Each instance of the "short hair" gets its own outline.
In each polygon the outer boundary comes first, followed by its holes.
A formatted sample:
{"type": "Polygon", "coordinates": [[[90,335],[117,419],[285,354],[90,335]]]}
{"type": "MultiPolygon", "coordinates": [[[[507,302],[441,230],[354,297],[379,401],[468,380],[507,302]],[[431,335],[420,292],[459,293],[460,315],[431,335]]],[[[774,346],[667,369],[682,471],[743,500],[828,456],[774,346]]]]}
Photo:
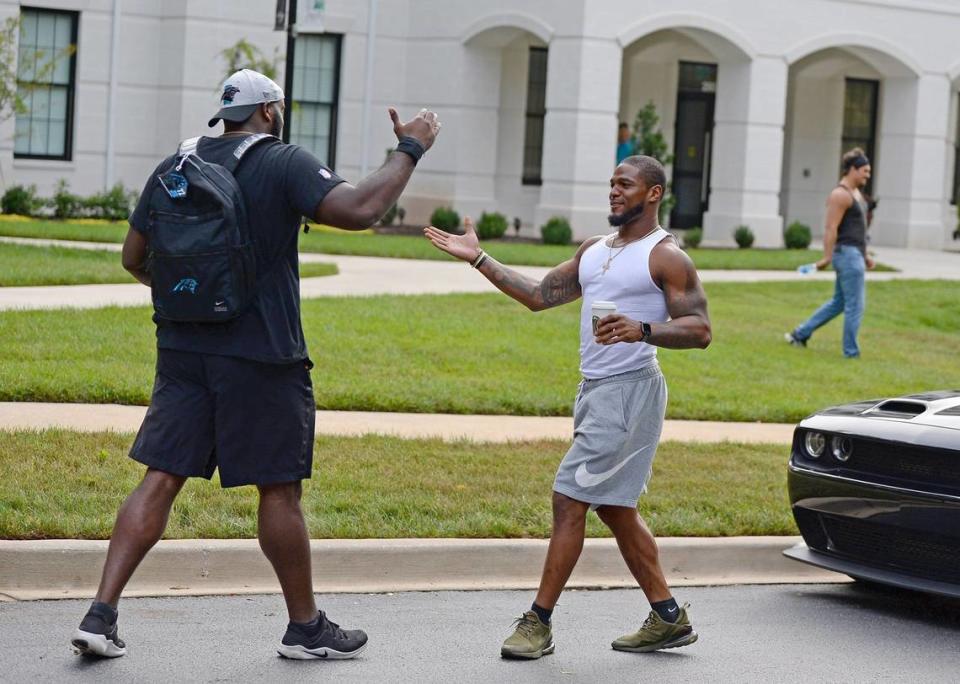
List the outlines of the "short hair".
{"type": "Polygon", "coordinates": [[[842,157],[842,169],[844,174],[848,173],[852,167],[858,168],[870,164],[870,162],[863,149],[859,147],[855,147],[847,152],[842,157]]]}
{"type": "Polygon", "coordinates": [[[618,128],[618,129],[629,128],[629,125],[625,122],[620,122],[618,128]]]}
{"type": "Polygon", "coordinates": [[[649,190],[655,185],[660,185],[665,195],[667,188],[667,182],[665,170],[662,164],[656,158],[643,155],[631,155],[622,160],[621,164],[628,164],[637,168],[641,177],[649,190]]]}

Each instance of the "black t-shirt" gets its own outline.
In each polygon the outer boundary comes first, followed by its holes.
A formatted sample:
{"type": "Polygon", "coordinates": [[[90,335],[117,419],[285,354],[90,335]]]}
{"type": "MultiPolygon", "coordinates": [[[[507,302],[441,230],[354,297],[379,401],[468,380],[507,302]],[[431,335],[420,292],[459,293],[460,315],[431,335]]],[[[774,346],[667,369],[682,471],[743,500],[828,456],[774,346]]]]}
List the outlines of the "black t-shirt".
{"type": "MultiPolygon", "coordinates": [[[[237,318],[225,323],[177,323],[156,318],[158,347],[183,351],[241,357],[271,363],[289,363],[307,359],[307,350],[301,325],[297,239],[302,215],[313,218],[317,207],[329,191],[343,180],[307,151],[296,145],[263,142],[246,153],[235,175],[242,191],[260,278],[254,299],[249,309],[237,318]]],[[[131,226],[149,238],[149,197],[158,181],[156,177],[170,166],[175,157],[171,156],[161,163],[147,181],[136,208],[129,219],[131,226]]],[[[207,162],[223,163],[245,137],[239,135],[221,138],[201,138],[197,154],[207,162]]]]}

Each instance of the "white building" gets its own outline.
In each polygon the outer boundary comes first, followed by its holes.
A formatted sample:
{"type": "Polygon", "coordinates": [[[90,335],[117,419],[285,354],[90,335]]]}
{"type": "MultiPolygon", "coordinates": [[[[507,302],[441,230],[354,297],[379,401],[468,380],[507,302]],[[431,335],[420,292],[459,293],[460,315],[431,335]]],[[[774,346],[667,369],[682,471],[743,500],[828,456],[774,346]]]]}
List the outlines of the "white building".
{"type": "Polygon", "coordinates": [[[671,221],[674,227],[703,225],[707,242],[730,244],[735,225],[751,226],[760,245],[780,245],[783,226],[798,219],[822,233],[825,197],[838,179],[840,155],[855,144],[866,148],[874,163],[873,194],[880,200],[871,233],[876,244],[940,248],[956,245],[958,89],[960,82],[960,3],[953,0],[505,0],[300,0],[291,78],[286,32],[274,30],[276,0],[36,0],[28,3],[0,0],[0,16],[21,15],[28,48],[75,43],[76,51],[33,96],[31,112],[0,124],[0,169],[4,183],[36,184],[45,195],[64,177],[75,192],[92,193],[116,181],[138,188],[155,164],[184,138],[207,131],[205,122],[217,107],[217,86],[227,67],[217,53],[243,38],[280,59],[280,82],[298,105],[288,116],[288,135],[311,148],[349,180],[378,165],[394,140],[385,107],[394,104],[408,117],[425,105],[438,111],[444,124],[439,142],[422,163],[402,201],[408,221],[425,222],[434,207],[449,204],[465,215],[495,210],[520,219],[531,236],[552,214],[568,216],[579,238],[604,230],[618,121],[632,122],[640,106],[653,100],[676,159],[668,171],[679,200],[671,221]],[[372,88],[366,89],[369,8],[376,7],[372,88]],[[364,144],[364,102],[370,93],[370,138],[364,144]]]}

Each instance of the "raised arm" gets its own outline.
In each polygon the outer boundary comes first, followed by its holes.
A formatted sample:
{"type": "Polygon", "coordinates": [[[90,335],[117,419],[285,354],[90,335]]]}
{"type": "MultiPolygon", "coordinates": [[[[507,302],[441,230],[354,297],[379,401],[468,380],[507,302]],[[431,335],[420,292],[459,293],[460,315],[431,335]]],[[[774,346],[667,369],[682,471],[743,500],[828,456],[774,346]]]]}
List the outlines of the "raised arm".
{"type": "MultiPolygon", "coordinates": [[[[348,183],[341,183],[332,189],[316,208],[313,219],[317,222],[349,230],[363,230],[375,224],[398,199],[408,182],[416,165],[413,157],[403,151],[392,151],[383,165],[354,186],[348,183]]],[[[421,154],[430,148],[434,142],[441,126],[436,114],[432,111],[422,110],[410,122],[402,123],[395,109],[389,107],[389,112],[397,138],[401,145],[419,145],[422,149],[421,154]]]]}
{"type": "Polygon", "coordinates": [[[666,240],[655,247],[651,255],[651,275],[663,290],[670,321],[650,324],[650,335],[644,336],[641,323],[620,314],[604,317],[598,327],[597,342],[606,345],[622,342],[644,342],[660,347],[677,349],[694,348],[706,348],[712,341],[711,325],[707,309],[707,299],[695,267],[689,256],[671,240],[666,240]]]}
{"type": "MultiPolygon", "coordinates": [[[[534,311],[540,311],[574,301],[582,295],[579,280],[579,264],[581,256],[587,248],[601,238],[597,237],[584,241],[572,258],[555,267],[540,281],[524,275],[501,264],[488,255],[484,256],[478,270],[501,291],[534,311]]],[[[425,236],[439,249],[461,260],[473,263],[484,254],[481,249],[471,218],[466,218],[464,222],[465,234],[461,236],[452,235],[431,226],[424,229],[425,236]]]]}

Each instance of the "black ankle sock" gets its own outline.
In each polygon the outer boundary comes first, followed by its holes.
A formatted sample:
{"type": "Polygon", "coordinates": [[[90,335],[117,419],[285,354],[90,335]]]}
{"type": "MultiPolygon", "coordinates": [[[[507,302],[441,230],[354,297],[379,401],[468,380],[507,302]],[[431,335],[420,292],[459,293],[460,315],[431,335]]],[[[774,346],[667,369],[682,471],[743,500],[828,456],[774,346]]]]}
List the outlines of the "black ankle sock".
{"type": "Polygon", "coordinates": [[[553,610],[551,609],[549,610],[541,607],[534,602],[531,607],[531,610],[536,613],[541,622],[546,625],[550,624],[551,617],[553,610]]]}
{"type": "Polygon", "coordinates": [[[675,599],[672,597],[667,600],[651,603],[651,607],[664,621],[674,623],[676,622],[679,616],[679,607],[675,599]]]}
{"type": "Polygon", "coordinates": [[[308,622],[295,622],[291,621],[289,624],[298,628],[304,631],[311,632],[317,629],[321,623],[321,617],[319,611],[317,616],[312,620],[308,622]]]}
{"type": "Polygon", "coordinates": [[[118,616],[118,610],[106,603],[94,601],[87,613],[98,616],[109,624],[113,624],[116,623],[118,616]]]}

